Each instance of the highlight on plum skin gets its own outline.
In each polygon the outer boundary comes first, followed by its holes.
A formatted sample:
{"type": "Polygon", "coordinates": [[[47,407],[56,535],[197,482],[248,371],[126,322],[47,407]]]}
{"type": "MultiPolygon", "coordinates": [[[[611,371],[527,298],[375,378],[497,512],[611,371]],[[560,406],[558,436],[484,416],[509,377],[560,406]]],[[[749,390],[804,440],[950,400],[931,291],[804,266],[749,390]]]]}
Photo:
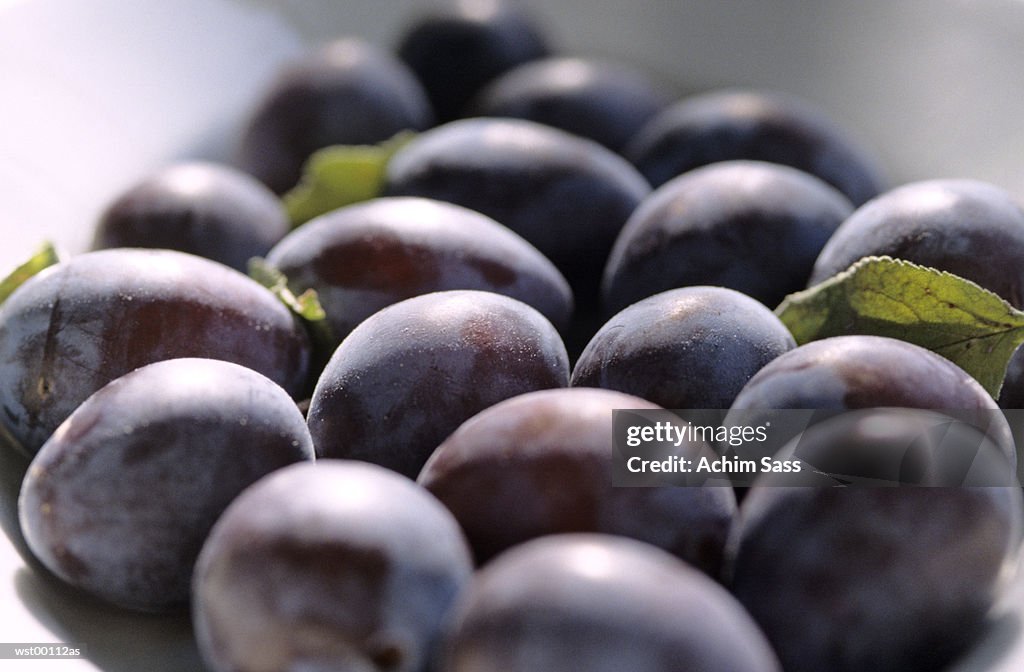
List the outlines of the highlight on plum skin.
{"type": "Polygon", "coordinates": [[[67,583],[112,604],[146,613],[184,610],[188,605],[193,564],[203,542],[218,516],[243,489],[266,474],[293,463],[313,460],[313,445],[303,418],[291,397],[271,380],[246,367],[218,360],[189,358],[168,360],[144,366],[109,383],[88,398],[56,431],[31,462],[21,489],[19,508],[21,527],[29,548],[45,567],[67,583]]]}
{"type": "Polygon", "coordinates": [[[567,282],[553,264],[529,243],[505,227],[481,213],[446,202],[414,197],[383,197],[333,211],[303,225],[281,240],[267,255],[267,262],[284,273],[295,293],[315,289],[334,336],[339,343],[358,324],[382,308],[405,299],[435,291],[459,289],[475,289],[507,295],[531,305],[545,315],[563,334],[568,329],[573,311],[573,297],[567,282]]]}
{"type": "Polygon", "coordinates": [[[475,290],[448,290],[410,298],[380,310],[356,327],[335,351],[317,382],[309,407],[308,421],[318,456],[363,460],[387,467],[414,478],[433,451],[460,424],[478,412],[509,397],[536,390],[569,386],[569,363],[564,344],[555,327],[534,308],[507,296],[475,290]]]}
{"type": "Polygon", "coordinates": [[[390,470],[356,461],[321,460],[316,463],[287,467],[254,484],[239,496],[220,519],[203,547],[195,570],[193,619],[201,654],[213,671],[307,669],[425,671],[454,599],[471,576],[473,563],[460,529],[448,511],[422,488],[390,470]]]}
{"type": "Polygon", "coordinates": [[[776,658],[761,631],[733,597],[715,581],[658,548],[631,539],[595,534],[563,534],[543,537],[512,548],[481,569],[460,596],[442,642],[439,672],[531,672],[535,670],[609,672],[660,672],[671,669],[690,669],[711,672],[782,672],[776,658]]]}
{"type": "Polygon", "coordinates": [[[122,247],[174,249],[215,260],[245,273],[250,258],[264,256],[291,228],[282,202],[265,186],[249,175],[229,166],[216,163],[192,161],[175,163],[156,172],[120,193],[105,209],[96,226],[91,249],[122,247]]]}
{"type": "MultiPolygon", "coordinates": [[[[463,423],[434,451],[417,480],[451,510],[465,531],[479,565],[517,544],[548,534],[582,532],[617,534],[645,541],[674,554],[714,577],[720,573],[725,540],[737,504],[731,487],[614,487],[613,482],[613,414],[616,409],[655,409],[659,407],[643,399],[615,391],[586,388],[541,390],[514,397],[489,407],[463,423]]],[[[691,441],[674,450],[693,459],[711,449],[701,441],[691,441]]]]}
{"type": "Polygon", "coordinates": [[[269,291],[250,278],[219,263],[177,251],[118,248],[81,254],[47,269],[22,284],[0,307],[0,404],[6,429],[28,454],[34,454],[66,417],[93,392],[112,380],[148,363],[182,357],[211,358],[234,362],[264,374],[296,398],[304,394],[311,354],[310,338],[291,311],[269,291]]]}
{"type": "Polygon", "coordinates": [[[750,378],[776,357],[796,347],[794,339],[783,323],[763,304],[739,292],[721,287],[693,286],[669,290],[644,299],[622,310],[602,326],[587,345],[574,366],[571,383],[575,387],[596,387],[617,390],[646,399],[668,409],[727,409],[750,378]]]}

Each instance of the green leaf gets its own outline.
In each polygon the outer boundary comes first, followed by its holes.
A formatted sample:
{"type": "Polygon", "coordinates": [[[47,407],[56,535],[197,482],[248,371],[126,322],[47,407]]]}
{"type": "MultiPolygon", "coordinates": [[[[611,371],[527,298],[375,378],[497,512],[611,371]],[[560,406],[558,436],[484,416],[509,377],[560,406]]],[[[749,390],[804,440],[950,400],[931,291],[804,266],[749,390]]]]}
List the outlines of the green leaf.
{"type": "Polygon", "coordinates": [[[44,269],[60,262],[60,256],[52,243],[48,241],[27,261],[19,266],[0,282],[0,305],[19,287],[26,281],[44,269]]]}
{"type": "Polygon", "coordinates": [[[414,137],[416,133],[405,131],[378,145],[362,146],[331,146],[315,152],[306,163],[303,176],[298,185],[283,196],[284,204],[294,228],[320,215],[341,207],[377,197],[381,192],[388,162],[394,154],[414,137]]]}
{"type": "Polygon", "coordinates": [[[248,267],[249,276],[271,291],[288,307],[297,315],[306,321],[315,322],[324,320],[326,315],[319,301],[315,290],[309,289],[297,296],[291,290],[288,286],[286,277],[282,272],[258,256],[249,260],[248,267]]]}
{"type": "Polygon", "coordinates": [[[925,347],[953,361],[979,381],[994,397],[998,396],[1011,355],[1024,341],[1024,314],[997,295],[970,281],[950,273],[887,257],[869,257],[859,261],[847,270],[807,290],[791,295],[775,310],[799,344],[827,337],[848,334],[867,334],[893,337],[925,347]]]}
{"type": "Polygon", "coordinates": [[[332,350],[336,342],[332,329],[326,319],[326,314],[314,289],[307,289],[297,296],[289,287],[286,275],[262,258],[254,257],[248,261],[248,273],[250,277],[268,289],[297,316],[302,320],[317,348],[326,351],[332,350]]]}

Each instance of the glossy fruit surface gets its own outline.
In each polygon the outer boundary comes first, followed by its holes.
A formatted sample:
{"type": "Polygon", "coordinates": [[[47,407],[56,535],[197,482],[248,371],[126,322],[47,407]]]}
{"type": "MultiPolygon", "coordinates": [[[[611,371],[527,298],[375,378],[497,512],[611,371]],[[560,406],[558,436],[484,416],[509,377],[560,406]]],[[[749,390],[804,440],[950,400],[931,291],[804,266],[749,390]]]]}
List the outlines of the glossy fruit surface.
{"type": "Polygon", "coordinates": [[[472,567],[466,543],[450,514],[429,494],[393,472],[363,463],[324,459],[318,463],[285,468],[256,483],[235,500],[218,522],[202,550],[195,572],[193,618],[200,650],[214,672],[242,670],[332,670],[418,672],[426,669],[444,619],[458,591],[471,576],[472,567]]]}
{"type": "Polygon", "coordinates": [[[332,145],[362,145],[379,143],[404,130],[422,130],[433,124],[433,114],[422,87],[408,68],[392,55],[360,39],[348,38],[330,43],[283,68],[255,108],[244,131],[239,149],[238,164],[277,193],[284,193],[298,182],[305,162],[315,150],[332,145]]]}
{"type": "Polygon", "coordinates": [[[290,230],[289,222],[280,200],[262,184],[250,176],[226,165],[192,162],[174,164],[134,185],[115,199],[104,212],[97,226],[92,245],[93,249],[118,247],[159,248],[183,251],[215,260],[244,272],[250,258],[263,256],[290,230]]]}
{"type": "Polygon", "coordinates": [[[858,205],[883,191],[883,184],[873,160],[848,134],[824,114],[806,103],[781,93],[743,90],[724,90],[705,93],[686,98],[664,111],[643,128],[626,149],[626,155],[656,187],[683,173],[703,165],[725,160],[759,160],[791,166],[814,175],[833,186],[858,205]]]}
{"type": "Polygon", "coordinates": [[[140,611],[165,611],[188,605],[193,566],[202,544],[218,516],[243,489],[266,474],[293,463],[313,459],[313,445],[301,413],[286,392],[264,376],[236,364],[210,359],[176,359],[150,364],[113,381],[94,393],[66,420],[33,460],[23,483],[19,505],[22,531],[32,552],[61,579],[107,601],[140,611]]]}
{"type": "Polygon", "coordinates": [[[747,381],[771,360],[795,347],[795,342],[783,323],[761,303],[739,292],[721,287],[695,286],[671,290],[652,296],[624,309],[604,324],[584,350],[574,367],[571,384],[577,387],[598,387],[617,390],[646,399],[668,409],[727,409],[747,381]]]}
{"type": "Polygon", "coordinates": [[[387,467],[414,478],[435,448],[466,419],[501,400],[534,390],[561,387],[568,385],[569,368],[566,350],[555,328],[539,312],[523,303],[501,295],[473,290],[453,290],[414,297],[380,310],[356,327],[336,350],[317,383],[307,416],[318,456],[364,460],[387,467]]]}
{"type": "Polygon", "coordinates": [[[297,397],[304,389],[310,353],[309,338],[288,309],[273,294],[249,278],[221,264],[181,252],[122,248],[85,253],[41,272],[16,290],[0,307],[0,402],[6,427],[28,453],[33,455],[64,419],[91,394],[110,381],[146,364],[179,357],[204,357],[234,362],[259,371],[297,397]]]}
{"type": "Polygon", "coordinates": [[[980,419],[992,425],[986,431],[1003,450],[1008,463],[1015,469],[1017,460],[1010,428],[994,400],[981,385],[953,362],[919,346],[896,339],[874,336],[852,335],[823,339],[800,346],[778,357],[755,374],[737,396],[729,414],[750,419],[754,411],[770,411],[782,409],[806,409],[841,410],[887,407],[977,412],[980,419]]]}
{"type": "Polygon", "coordinates": [[[821,251],[810,278],[810,284],[820,282],[846,269],[862,257],[885,255],[950,272],[973,281],[997,294],[1017,307],[1024,306],[1024,212],[1011,195],[1003,189],[981,181],[962,179],[946,179],[910,183],[889,191],[859,208],[842,224],[821,251]]]}
{"type": "Polygon", "coordinates": [[[419,196],[452,202],[486,214],[522,236],[556,264],[572,286],[578,307],[585,309],[595,305],[602,267],[615,239],[631,212],[650,191],[646,181],[622,158],[598,144],[534,122],[510,119],[469,119],[449,123],[426,132],[397,152],[388,166],[385,190],[388,195],[419,196]]]}
{"type": "Polygon", "coordinates": [[[657,548],[632,540],[602,535],[570,534],[544,537],[509,550],[480,571],[458,600],[450,628],[444,639],[441,672],[526,672],[530,671],[661,672],[668,670],[700,670],[704,672],[776,672],[781,669],[764,637],[735,599],[714,581],[657,548]]]}
{"type": "Polygon", "coordinates": [[[632,214],[615,243],[604,272],[603,295],[605,310],[610,314],[646,297],[672,288],[695,285],[717,285],[740,291],[773,308],[788,294],[804,288],[816,258],[828,239],[853,209],[849,201],[839,192],[813,176],[785,166],[758,161],[727,161],[699,168],[678,177],[655,190],[632,214]]]}
{"type": "Polygon", "coordinates": [[[731,589],[766,633],[788,672],[831,670],[849,672],[866,670],[912,672],[945,669],[979,635],[1012,563],[1020,533],[1020,488],[866,487],[862,488],[754,486],[744,500],[736,527],[731,589]]]}
{"type": "Polygon", "coordinates": [[[284,272],[296,293],[314,288],[326,312],[335,337],[340,340],[369,315],[400,300],[435,291],[458,289],[475,289],[500,293],[532,305],[562,330],[568,328],[573,304],[570,287],[555,267],[529,243],[485,215],[449,203],[418,198],[393,197],[376,199],[337,210],[301,226],[279,243],[269,254],[266,261],[284,272]]]}
{"type": "Polygon", "coordinates": [[[504,72],[520,64],[545,56],[549,53],[548,39],[540,25],[514,0],[463,0],[423,13],[410,23],[400,37],[397,52],[422,83],[440,121],[445,122],[461,116],[470,100],[479,89],[504,72]]]}
{"type": "MultiPolygon", "coordinates": [[[[548,534],[567,532],[596,532],[621,535],[643,540],[676,554],[713,576],[719,572],[724,543],[735,507],[732,490],[724,487],[613,487],[613,409],[658,409],[648,401],[614,391],[581,388],[537,391],[503,401],[469,419],[437,448],[417,479],[452,511],[467,535],[479,564],[519,543],[548,534]]],[[[705,447],[698,443],[679,449],[680,454],[695,455],[705,447]]]]}
{"type": "Polygon", "coordinates": [[[604,60],[564,57],[552,57],[531,62],[510,70],[487,85],[477,96],[469,109],[469,116],[509,117],[529,120],[555,127],[595,141],[619,153],[639,130],[671,102],[669,95],[641,72],[623,64],[604,60]]]}

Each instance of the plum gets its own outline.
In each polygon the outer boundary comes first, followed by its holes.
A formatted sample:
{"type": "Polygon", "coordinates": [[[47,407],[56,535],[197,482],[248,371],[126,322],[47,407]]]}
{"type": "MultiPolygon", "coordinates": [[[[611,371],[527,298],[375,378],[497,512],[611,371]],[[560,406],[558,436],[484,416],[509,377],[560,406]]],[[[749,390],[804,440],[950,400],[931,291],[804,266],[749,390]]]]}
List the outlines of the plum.
{"type": "Polygon", "coordinates": [[[534,306],[562,331],[568,328],[573,306],[571,290],[564,278],[547,258],[520,237],[483,214],[450,203],[410,197],[381,198],[335,210],[296,229],[271,250],[266,260],[285,274],[296,293],[315,288],[335,337],[340,342],[355,326],[375,312],[398,301],[434,291],[457,289],[479,289],[507,295],[534,306]]]}
{"type": "MultiPolygon", "coordinates": [[[[861,672],[927,672],[943,670],[977,638],[1016,561],[1016,550],[1021,534],[1021,493],[1004,479],[1000,487],[781,487],[770,474],[761,476],[744,500],[730,540],[728,585],[768,636],[788,672],[861,672]]],[[[836,441],[836,432],[813,433],[825,424],[814,426],[803,440],[808,451],[846,460],[857,449],[875,453],[904,444],[878,445],[908,435],[904,425],[917,419],[903,412],[881,418],[869,415],[860,418],[861,428],[845,422],[843,441],[836,441]]],[[[925,477],[923,486],[944,484],[925,477]]],[[[1010,472],[1003,459],[1003,479],[1010,472]]]]}
{"type": "Polygon", "coordinates": [[[447,122],[461,116],[467,104],[476,92],[487,83],[513,67],[547,55],[550,50],[547,37],[536,21],[517,2],[505,0],[460,0],[424,13],[416,18],[404,29],[397,46],[398,55],[420,80],[440,121],[447,122]]]}
{"type": "Polygon", "coordinates": [[[171,358],[198,357],[231,361],[259,371],[297,398],[304,392],[307,382],[311,345],[305,330],[285,305],[259,283],[219,263],[178,251],[119,248],[86,253],[47,269],[25,282],[0,307],[0,405],[3,423],[25,451],[33,455],[57,427],[87,397],[108,382],[143,365],[171,358]]]}
{"type": "Polygon", "coordinates": [[[244,272],[250,258],[263,256],[291,229],[283,205],[273,192],[249,175],[229,166],[204,162],[173,163],[122,192],[104,211],[98,223],[92,243],[93,250],[118,247],[159,248],[179,250],[215,260],[244,272]]]}
{"type": "Polygon", "coordinates": [[[733,597],[714,581],[658,548],[630,539],[593,534],[562,534],[535,539],[511,549],[480,570],[460,596],[442,642],[440,672],[566,672],[584,670],[591,672],[663,672],[667,670],[699,670],[703,672],[777,672],[781,669],[764,636],[733,597]]]}
{"type": "Polygon", "coordinates": [[[728,89],[703,93],[685,98],[662,112],[641,129],[626,148],[625,154],[656,188],[678,175],[704,165],[726,160],[759,160],[791,166],[814,175],[839,190],[857,206],[881,192],[884,184],[874,159],[827,116],[806,102],[780,92],[728,89]]]}
{"type": "Polygon", "coordinates": [[[375,465],[341,460],[322,460],[315,464],[292,465],[264,478],[242,493],[223,514],[203,547],[195,570],[193,620],[200,650],[212,671],[329,670],[423,672],[456,594],[471,576],[472,566],[468,549],[455,520],[433,497],[407,479],[375,465]]]}
{"type": "MultiPolygon", "coordinates": [[[[464,423],[436,449],[417,479],[452,511],[466,533],[479,564],[515,545],[542,535],[566,532],[598,532],[633,537],[666,549],[712,575],[719,573],[724,543],[735,506],[732,490],[724,487],[613,487],[613,409],[658,409],[646,400],[610,390],[575,388],[537,391],[511,398],[486,409],[464,423]]],[[[702,443],[684,447],[691,457],[706,448],[702,443]]]]}
{"type": "Polygon", "coordinates": [[[650,120],[669,105],[671,99],[665,90],[640,71],[621,63],[605,60],[563,57],[551,57],[520,65],[492,81],[477,96],[468,110],[468,116],[504,117],[525,119],[555,127],[598,142],[612,150],[621,153],[629,140],[650,120]]]}
{"type": "Polygon", "coordinates": [[[501,400],[530,391],[567,386],[569,373],[568,357],[560,337],[551,323],[532,307],[506,296],[475,290],[448,290],[410,298],[380,310],[356,327],[340,344],[318,380],[309,406],[308,421],[318,456],[363,460],[384,466],[414,478],[435,448],[466,419],[501,400]]]}
{"type": "Polygon", "coordinates": [[[387,167],[384,190],[387,195],[419,196],[451,202],[484,213],[522,236],[556,264],[572,286],[578,308],[585,311],[596,305],[602,268],[618,233],[634,209],[650,191],[646,182],[626,160],[596,143],[553,128],[525,120],[480,118],[455,121],[424,133],[397,152],[387,167]]]}
{"type": "MultiPolygon", "coordinates": [[[[978,382],[953,362],[922,347],[893,338],[864,335],[849,335],[823,339],[802,345],[774,359],[753,376],[736,397],[726,420],[731,424],[759,424],[755,419],[761,411],[767,414],[782,409],[819,409],[833,411],[879,407],[917,408],[965,413],[984,430],[1001,449],[1011,468],[1017,468],[1016,450],[1010,428],[995,401],[978,382]]],[[[777,440],[789,439],[780,435],[777,440]]]]}
{"type": "Polygon", "coordinates": [[[305,421],[289,395],[275,383],[253,370],[225,361],[187,358],[149,364],[111,382],[93,394],[67,418],[34,458],[23,482],[19,504],[20,523],[28,546],[42,563],[65,582],[114,604],[134,610],[158,612],[183,608],[188,605],[193,566],[201,546],[218,516],[243,489],[268,473],[293,463],[313,459],[313,446],[305,421]]]}
{"type": "Polygon", "coordinates": [[[821,251],[809,280],[809,284],[816,284],[844,270],[863,257],[885,255],[953,273],[966,278],[994,292],[1017,307],[1024,307],[1024,211],[1010,194],[997,186],[971,179],[938,179],[910,183],[887,192],[860,207],[844,221],[821,251]]]}
{"type": "Polygon", "coordinates": [[[303,166],[314,151],[332,145],[363,145],[379,143],[404,130],[422,130],[432,125],[434,117],[425,93],[413,73],[396,57],[358,38],[347,38],[334,41],[283,67],[253,111],[243,133],[238,152],[237,164],[279,194],[291,189],[299,181],[303,166]]]}
{"type": "Polygon", "coordinates": [[[694,285],[717,285],[740,291],[774,308],[787,294],[804,288],[816,257],[835,230],[854,209],[843,195],[812,175],[785,166],[757,161],[725,161],[693,170],[662,185],[640,204],[618,236],[604,272],[603,297],[605,311],[612,314],[639,300],[673,288],[694,285]]]}
{"type": "Polygon", "coordinates": [[[792,336],[782,322],[762,304],[739,292],[721,287],[695,286],[671,290],[652,296],[624,309],[603,325],[584,350],[574,366],[571,381],[572,386],[595,387],[617,390],[646,399],[668,409],[727,409],[749,379],[771,360],[796,346],[792,336]]]}

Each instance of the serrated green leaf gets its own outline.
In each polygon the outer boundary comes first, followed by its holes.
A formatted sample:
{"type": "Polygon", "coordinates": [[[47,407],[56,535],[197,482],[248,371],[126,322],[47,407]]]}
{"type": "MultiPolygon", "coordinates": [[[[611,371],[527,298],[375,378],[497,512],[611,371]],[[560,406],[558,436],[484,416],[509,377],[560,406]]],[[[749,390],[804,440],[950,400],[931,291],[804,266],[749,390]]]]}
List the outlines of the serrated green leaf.
{"type": "Polygon", "coordinates": [[[1024,314],[994,293],[954,274],[887,257],[871,257],[860,260],[849,269],[807,290],[791,295],[775,310],[799,344],[827,337],[848,334],[868,334],[893,337],[925,347],[953,361],[979,381],[994,397],[998,396],[1009,360],[1018,346],[1024,343],[1024,314]]]}
{"type": "Polygon", "coordinates": [[[331,146],[315,152],[305,164],[303,176],[298,185],[282,197],[293,228],[313,218],[339,208],[376,197],[381,193],[387,165],[394,153],[411,140],[415,134],[407,130],[378,145],[342,146],[331,146]]]}
{"type": "Polygon", "coordinates": [[[0,282],[0,305],[19,287],[26,281],[47,267],[55,265],[61,261],[60,256],[52,243],[47,241],[42,246],[29,260],[19,266],[0,282]]]}

